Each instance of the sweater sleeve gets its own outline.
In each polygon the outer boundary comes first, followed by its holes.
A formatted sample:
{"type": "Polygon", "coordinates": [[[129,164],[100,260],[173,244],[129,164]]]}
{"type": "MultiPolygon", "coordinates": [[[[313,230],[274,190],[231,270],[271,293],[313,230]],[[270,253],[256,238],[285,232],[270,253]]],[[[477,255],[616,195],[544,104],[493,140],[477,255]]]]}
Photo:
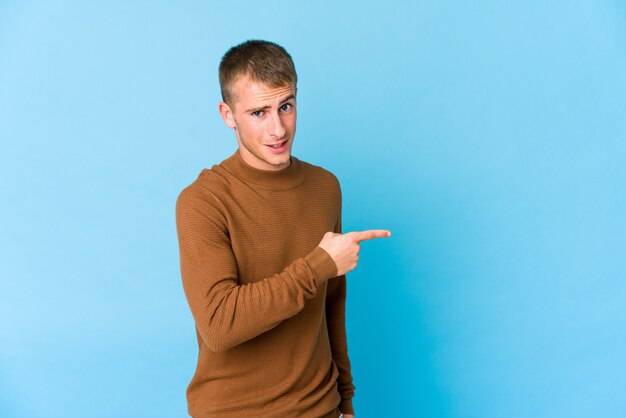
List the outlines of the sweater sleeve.
{"type": "MultiPolygon", "coordinates": [[[[345,323],[346,281],[346,275],[342,275],[328,281],[326,301],[326,312],[329,336],[331,347],[333,360],[337,367],[339,372],[338,381],[338,388],[341,398],[339,406],[340,411],[344,414],[354,414],[352,399],[354,395],[355,386],[352,384],[351,366],[348,354],[347,337],[345,323]]],[[[334,232],[341,233],[341,213],[334,232]]]]}
{"type": "Polygon", "coordinates": [[[281,272],[256,282],[242,285],[238,284],[238,274],[236,260],[232,250],[225,216],[217,206],[213,197],[196,189],[192,185],[181,192],[176,203],[176,223],[179,245],[181,274],[184,291],[201,338],[211,351],[222,352],[251,339],[273,328],[286,319],[298,313],[304,306],[306,300],[315,296],[319,284],[336,275],[336,265],[328,253],[319,246],[306,256],[295,260],[281,272]]]}

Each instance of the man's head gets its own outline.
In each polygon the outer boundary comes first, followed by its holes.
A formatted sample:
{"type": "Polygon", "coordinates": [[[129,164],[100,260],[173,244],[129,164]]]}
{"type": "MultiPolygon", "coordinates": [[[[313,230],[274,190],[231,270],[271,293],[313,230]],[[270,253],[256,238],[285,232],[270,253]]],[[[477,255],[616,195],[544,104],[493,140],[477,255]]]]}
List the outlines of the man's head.
{"type": "Polygon", "coordinates": [[[233,47],[223,57],[219,68],[220,84],[223,101],[219,105],[219,111],[226,125],[234,129],[238,141],[240,154],[246,163],[258,169],[275,171],[289,167],[291,160],[291,149],[296,127],[296,103],[297,77],[292,59],[285,49],[274,43],[264,41],[252,40],[233,47]]]}
{"type": "Polygon", "coordinates": [[[222,58],[219,68],[219,78],[222,100],[232,107],[236,98],[233,85],[239,78],[247,76],[252,80],[266,85],[270,87],[282,87],[290,84],[297,91],[297,75],[294,64],[290,55],[283,47],[273,42],[258,40],[250,40],[229,49],[222,58]]]}

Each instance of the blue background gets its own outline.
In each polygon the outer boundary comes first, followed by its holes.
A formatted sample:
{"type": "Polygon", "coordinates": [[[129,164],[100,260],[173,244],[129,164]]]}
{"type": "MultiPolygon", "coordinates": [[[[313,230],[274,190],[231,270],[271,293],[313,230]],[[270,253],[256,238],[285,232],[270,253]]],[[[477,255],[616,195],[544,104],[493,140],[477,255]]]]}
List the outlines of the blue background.
{"type": "Polygon", "coordinates": [[[218,116],[217,63],[227,48],[248,38],[271,39],[285,46],[293,55],[299,74],[299,123],[293,155],[331,170],[340,178],[344,197],[344,231],[384,227],[393,231],[393,238],[364,243],[359,267],[349,275],[348,334],[357,392],[355,403],[358,417],[626,417],[626,158],[626,3],[619,1],[455,1],[411,2],[272,2],[60,1],[0,1],[0,417],[182,417],[187,413],[184,392],[195,367],[196,345],[193,323],[181,287],[174,213],[175,198],[199,173],[235,151],[237,141],[218,116]]]}

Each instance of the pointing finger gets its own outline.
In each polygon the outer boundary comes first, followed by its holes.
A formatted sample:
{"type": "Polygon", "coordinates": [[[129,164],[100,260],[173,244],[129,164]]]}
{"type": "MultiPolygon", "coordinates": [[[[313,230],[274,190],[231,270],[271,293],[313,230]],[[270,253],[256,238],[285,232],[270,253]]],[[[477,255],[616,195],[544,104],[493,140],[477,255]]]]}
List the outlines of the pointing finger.
{"type": "Polygon", "coordinates": [[[350,236],[357,242],[365,240],[370,240],[378,238],[388,238],[392,233],[388,230],[367,230],[365,231],[358,231],[350,232],[346,234],[350,236]]]}

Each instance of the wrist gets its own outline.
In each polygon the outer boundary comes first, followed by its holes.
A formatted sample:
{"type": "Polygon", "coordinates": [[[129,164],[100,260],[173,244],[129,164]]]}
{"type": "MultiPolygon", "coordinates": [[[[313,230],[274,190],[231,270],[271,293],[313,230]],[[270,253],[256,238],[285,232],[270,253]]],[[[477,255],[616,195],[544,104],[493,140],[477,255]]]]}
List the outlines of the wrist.
{"type": "Polygon", "coordinates": [[[305,257],[305,259],[315,275],[315,284],[318,286],[329,279],[337,276],[337,267],[334,261],[328,252],[321,247],[317,246],[314,250],[305,257]]]}

